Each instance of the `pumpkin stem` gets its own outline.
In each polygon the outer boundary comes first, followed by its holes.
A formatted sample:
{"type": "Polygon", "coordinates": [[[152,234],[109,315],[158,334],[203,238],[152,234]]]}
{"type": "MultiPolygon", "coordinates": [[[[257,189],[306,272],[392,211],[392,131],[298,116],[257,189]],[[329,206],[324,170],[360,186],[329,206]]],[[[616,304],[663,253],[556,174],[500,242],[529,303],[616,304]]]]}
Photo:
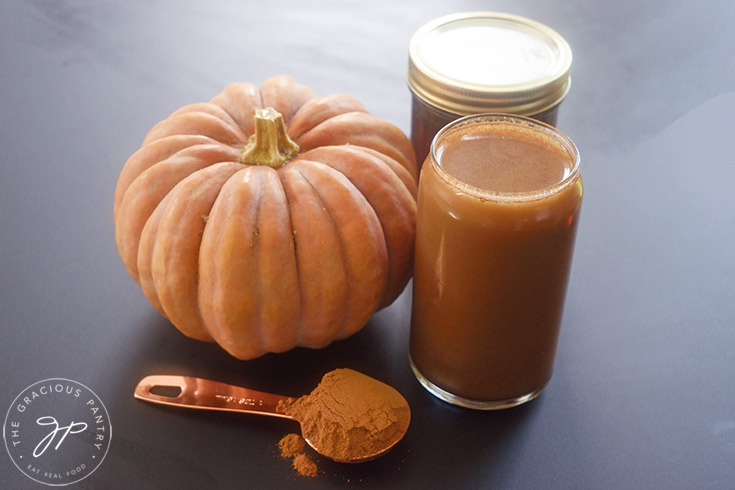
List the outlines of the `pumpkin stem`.
{"type": "Polygon", "coordinates": [[[264,109],[256,109],[254,117],[254,133],[250,138],[241,155],[240,160],[243,164],[258,165],[267,165],[274,168],[279,168],[299,152],[299,146],[287,134],[282,115],[271,107],[264,109]]]}

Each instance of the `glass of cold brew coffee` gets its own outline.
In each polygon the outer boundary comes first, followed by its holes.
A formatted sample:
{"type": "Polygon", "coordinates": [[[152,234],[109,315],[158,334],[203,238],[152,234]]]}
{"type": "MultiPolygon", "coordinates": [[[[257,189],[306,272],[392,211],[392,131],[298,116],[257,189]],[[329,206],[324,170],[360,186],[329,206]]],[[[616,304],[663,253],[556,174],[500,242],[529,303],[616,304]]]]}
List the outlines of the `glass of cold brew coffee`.
{"type": "Polygon", "coordinates": [[[480,114],[459,119],[444,127],[435,137],[420,176],[410,343],[411,366],[420,382],[435,396],[454,404],[477,409],[509,408],[533,399],[544,389],[552,375],[583,192],[579,153],[571,140],[553,127],[526,117],[503,114],[480,114]]]}

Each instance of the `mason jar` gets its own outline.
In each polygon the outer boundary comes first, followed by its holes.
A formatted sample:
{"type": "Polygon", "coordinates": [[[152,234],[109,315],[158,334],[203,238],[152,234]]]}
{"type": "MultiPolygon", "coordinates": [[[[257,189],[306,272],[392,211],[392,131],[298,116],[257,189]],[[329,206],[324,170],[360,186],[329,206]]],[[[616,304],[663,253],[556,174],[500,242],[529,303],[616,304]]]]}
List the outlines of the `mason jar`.
{"type": "Polygon", "coordinates": [[[469,12],[449,15],[430,21],[412,35],[409,47],[408,85],[412,95],[411,138],[415,148],[419,165],[425,160],[432,140],[437,132],[448,123],[463,116],[481,113],[507,113],[529,117],[555,126],[559,107],[569,92],[572,55],[571,47],[560,34],[539,22],[516,15],[492,12],[469,12]]]}

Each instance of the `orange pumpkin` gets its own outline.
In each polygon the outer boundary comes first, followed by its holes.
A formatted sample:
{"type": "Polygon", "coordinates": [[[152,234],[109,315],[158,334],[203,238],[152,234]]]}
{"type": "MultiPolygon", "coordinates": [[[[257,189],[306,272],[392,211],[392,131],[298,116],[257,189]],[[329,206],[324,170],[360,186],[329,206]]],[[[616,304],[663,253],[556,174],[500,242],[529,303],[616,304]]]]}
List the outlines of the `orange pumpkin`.
{"type": "Polygon", "coordinates": [[[191,338],[217,342],[236,358],[251,359],[269,352],[284,352],[298,345],[317,349],[358,332],[379,308],[389,305],[401,292],[411,276],[416,212],[417,168],[413,146],[400,129],[369,114],[360,102],[346,94],[316,98],[311,90],[284,75],[267,80],[260,89],[250,83],[231,84],[209,102],[184,106],[150,129],[141,147],[125,164],[116,186],[114,212],[117,245],[125,265],[153,305],[182,332],[191,338]]]}

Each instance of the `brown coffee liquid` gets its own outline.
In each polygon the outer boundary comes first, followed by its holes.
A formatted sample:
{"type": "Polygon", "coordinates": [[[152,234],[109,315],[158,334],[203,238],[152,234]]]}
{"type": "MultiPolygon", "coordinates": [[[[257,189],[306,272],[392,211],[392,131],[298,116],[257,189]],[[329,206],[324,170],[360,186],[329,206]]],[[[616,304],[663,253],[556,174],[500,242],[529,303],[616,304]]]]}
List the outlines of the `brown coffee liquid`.
{"type": "Polygon", "coordinates": [[[497,192],[529,192],[550,187],[562,181],[571,171],[568,152],[551,145],[544,137],[529,137],[528,130],[520,130],[509,126],[502,131],[484,132],[477,135],[470,130],[462,134],[457,135],[438,149],[442,168],[450,175],[460,181],[485,190],[497,192]]]}
{"type": "Polygon", "coordinates": [[[419,197],[410,351],[413,364],[430,382],[456,396],[477,401],[500,401],[514,399],[541,389],[551,376],[572,256],[582,192],[581,177],[567,178],[572,172],[576,156],[551,136],[525,126],[511,123],[486,123],[464,127],[439,139],[436,151],[440,169],[428,159],[422,169],[419,197]],[[510,193],[542,191],[524,195],[510,193]]]}

